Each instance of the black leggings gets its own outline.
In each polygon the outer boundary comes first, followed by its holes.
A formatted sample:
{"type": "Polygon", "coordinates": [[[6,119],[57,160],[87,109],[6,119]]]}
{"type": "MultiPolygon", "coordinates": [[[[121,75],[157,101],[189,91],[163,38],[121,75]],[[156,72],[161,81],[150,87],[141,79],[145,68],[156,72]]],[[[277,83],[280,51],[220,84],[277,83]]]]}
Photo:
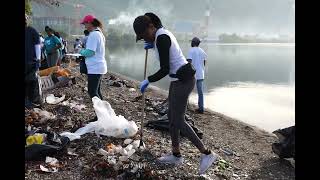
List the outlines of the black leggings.
{"type": "Polygon", "coordinates": [[[170,127],[170,132],[172,143],[172,147],[174,148],[178,148],[179,150],[180,144],[180,132],[186,136],[200,151],[203,151],[205,148],[203,143],[191,127],[186,121],[185,119],[185,115],[187,108],[187,104],[188,98],[193,89],[195,85],[195,79],[193,76],[193,78],[184,82],[180,81],[181,80],[171,82],[169,92],[169,108],[168,115],[170,127]]]}
{"type": "Polygon", "coordinates": [[[87,74],[88,78],[88,91],[90,98],[94,98],[92,97],[96,96],[102,100],[103,100],[103,98],[101,92],[101,84],[102,74],[87,74]]]}

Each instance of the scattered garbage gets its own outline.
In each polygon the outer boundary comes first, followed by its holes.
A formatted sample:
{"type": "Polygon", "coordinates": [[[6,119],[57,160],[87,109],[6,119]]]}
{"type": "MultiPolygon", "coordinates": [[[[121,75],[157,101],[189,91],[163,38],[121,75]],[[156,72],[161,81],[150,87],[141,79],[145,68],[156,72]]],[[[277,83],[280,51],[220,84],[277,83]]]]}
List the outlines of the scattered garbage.
{"type": "Polygon", "coordinates": [[[36,130],[33,132],[26,131],[26,136],[25,158],[26,161],[41,160],[45,158],[47,157],[45,156],[52,156],[58,153],[63,151],[66,148],[70,141],[67,137],[62,137],[57,134],[56,133],[43,130],[36,130]],[[36,137],[34,136],[38,134],[45,134],[46,136],[42,135],[47,138],[40,139],[42,138],[36,139],[35,144],[33,138],[29,138],[30,136],[32,137],[36,137]]]}
{"type": "Polygon", "coordinates": [[[69,138],[67,139],[71,139],[69,140],[72,141],[76,139],[80,139],[81,138],[80,135],[79,135],[75,133],[68,132],[64,132],[59,135],[62,136],[69,138]]]}
{"type": "Polygon", "coordinates": [[[123,162],[123,161],[127,161],[128,160],[128,156],[126,155],[122,156],[121,157],[120,155],[119,160],[123,162]]]}
{"type": "MultiPolygon", "coordinates": [[[[119,168],[123,165],[122,162],[124,162],[128,161],[131,156],[139,149],[142,148],[142,149],[146,147],[145,146],[143,143],[143,146],[139,147],[140,140],[136,140],[134,141],[131,139],[126,139],[124,144],[128,146],[124,147],[123,147],[120,145],[115,146],[115,145],[111,143],[107,145],[106,146],[106,150],[101,148],[98,150],[97,154],[102,155],[103,157],[103,159],[107,160],[109,164],[113,166],[114,169],[118,169],[119,168]],[[125,144],[128,143],[130,144],[125,144]]],[[[133,171],[136,172],[137,170],[133,171]]]]}
{"type": "Polygon", "coordinates": [[[169,103],[168,99],[166,99],[166,100],[161,103],[161,102],[154,103],[153,105],[155,109],[155,110],[158,114],[162,115],[162,116],[167,114],[168,113],[169,103]]]}
{"type": "Polygon", "coordinates": [[[48,120],[55,119],[55,116],[51,113],[47,111],[39,109],[40,108],[34,108],[32,112],[31,110],[25,119],[25,122],[28,124],[42,124],[46,122],[48,120]]]}
{"type": "Polygon", "coordinates": [[[101,148],[98,150],[98,154],[100,155],[107,156],[110,154],[108,152],[101,148]]]}
{"type": "Polygon", "coordinates": [[[65,99],[65,95],[64,95],[61,97],[56,97],[52,94],[49,94],[46,98],[46,102],[49,104],[57,104],[61,102],[65,99]]]}
{"type": "Polygon", "coordinates": [[[124,144],[129,144],[134,140],[130,139],[125,139],[124,142],[124,144]]]}
{"type": "Polygon", "coordinates": [[[229,156],[235,155],[235,154],[232,150],[224,148],[225,149],[221,149],[221,151],[225,154],[229,156]]]}
{"type": "Polygon", "coordinates": [[[44,134],[38,133],[33,134],[35,135],[31,135],[27,137],[26,141],[26,145],[28,146],[32,144],[40,144],[44,143],[44,142],[46,138],[46,134],[42,133],[44,134]]]}
{"type": "Polygon", "coordinates": [[[61,104],[65,106],[69,106],[70,108],[75,110],[79,112],[84,111],[82,110],[86,109],[86,106],[77,102],[73,101],[69,102],[69,100],[62,102],[61,104]]]}
{"type": "Polygon", "coordinates": [[[107,83],[109,86],[120,87],[125,87],[130,88],[129,90],[129,92],[131,88],[132,90],[133,86],[126,80],[122,80],[111,75],[109,78],[108,80],[107,78],[107,83]]]}
{"type": "Polygon", "coordinates": [[[45,167],[42,165],[40,165],[40,170],[44,172],[53,173],[58,172],[58,169],[55,167],[53,167],[49,169],[45,167]]]}
{"type": "Polygon", "coordinates": [[[130,88],[129,91],[130,92],[134,92],[137,91],[133,88],[130,88]]]}
{"type": "Polygon", "coordinates": [[[73,156],[77,156],[79,155],[74,152],[75,150],[75,149],[67,148],[67,154],[73,156]]]}
{"type": "Polygon", "coordinates": [[[109,103],[106,101],[101,100],[97,97],[93,97],[92,99],[93,103],[93,106],[95,110],[98,120],[90,123],[86,125],[86,126],[79,129],[74,133],[62,133],[59,135],[65,136],[69,136],[78,137],[82,135],[90,132],[94,132],[98,135],[110,136],[118,138],[126,138],[134,136],[137,132],[138,128],[135,122],[126,120],[123,116],[119,115],[117,116],[109,103]]]}
{"type": "Polygon", "coordinates": [[[45,162],[51,166],[52,167],[59,167],[59,163],[58,165],[59,161],[55,158],[54,158],[47,156],[45,162]]]}
{"type": "Polygon", "coordinates": [[[128,158],[129,157],[133,155],[136,151],[135,149],[130,149],[127,153],[128,158]]]}

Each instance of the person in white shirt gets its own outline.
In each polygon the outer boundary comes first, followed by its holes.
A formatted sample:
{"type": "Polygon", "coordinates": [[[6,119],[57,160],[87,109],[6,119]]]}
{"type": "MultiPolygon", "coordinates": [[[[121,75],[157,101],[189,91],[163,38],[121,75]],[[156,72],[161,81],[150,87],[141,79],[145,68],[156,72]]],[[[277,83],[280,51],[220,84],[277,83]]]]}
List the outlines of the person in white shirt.
{"type": "Polygon", "coordinates": [[[107,65],[105,57],[105,38],[102,32],[102,23],[98,20],[92,15],[86,15],[80,24],[84,24],[86,29],[90,32],[87,40],[85,48],[80,51],[80,54],[85,57],[85,64],[87,69],[88,83],[88,92],[91,99],[96,96],[102,100],[104,99],[101,93],[101,80],[103,75],[107,73],[107,65]]]}
{"type": "Polygon", "coordinates": [[[196,76],[195,74],[197,90],[198,94],[198,108],[196,111],[199,113],[203,113],[204,111],[204,102],[203,91],[204,71],[205,63],[207,58],[207,54],[203,51],[203,49],[199,47],[201,41],[200,40],[198,37],[194,37],[191,42],[191,47],[192,47],[189,51],[187,61],[188,59],[188,62],[192,63],[196,70],[196,76]]]}
{"type": "Polygon", "coordinates": [[[41,61],[47,57],[45,57],[44,48],[44,39],[42,34],[40,32],[39,34],[40,38],[40,42],[41,54],[41,61]]]}

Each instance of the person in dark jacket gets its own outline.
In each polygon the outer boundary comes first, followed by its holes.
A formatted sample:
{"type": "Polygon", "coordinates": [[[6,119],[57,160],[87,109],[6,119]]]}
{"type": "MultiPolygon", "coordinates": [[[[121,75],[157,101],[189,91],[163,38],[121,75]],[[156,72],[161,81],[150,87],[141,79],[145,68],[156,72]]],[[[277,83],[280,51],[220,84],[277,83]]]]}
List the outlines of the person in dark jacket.
{"type": "Polygon", "coordinates": [[[25,15],[25,74],[25,105],[27,108],[31,108],[35,106],[43,104],[42,103],[41,90],[39,77],[38,72],[40,64],[41,54],[41,45],[39,33],[32,27],[28,25],[27,20],[28,22],[28,17],[29,16],[25,15]]]}

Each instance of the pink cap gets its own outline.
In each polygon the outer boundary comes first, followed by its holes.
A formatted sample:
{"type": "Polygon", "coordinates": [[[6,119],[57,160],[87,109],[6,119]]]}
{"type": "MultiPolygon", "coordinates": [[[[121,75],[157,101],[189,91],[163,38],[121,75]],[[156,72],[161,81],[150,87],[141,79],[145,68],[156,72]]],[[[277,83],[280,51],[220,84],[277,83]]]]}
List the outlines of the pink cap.
{"type": "Polygon", "coordinates": [[[81,24],[87,23],[91,23],[95,18],[95,16],[91,15],[87,15],[82,19],[81,24]]]}

